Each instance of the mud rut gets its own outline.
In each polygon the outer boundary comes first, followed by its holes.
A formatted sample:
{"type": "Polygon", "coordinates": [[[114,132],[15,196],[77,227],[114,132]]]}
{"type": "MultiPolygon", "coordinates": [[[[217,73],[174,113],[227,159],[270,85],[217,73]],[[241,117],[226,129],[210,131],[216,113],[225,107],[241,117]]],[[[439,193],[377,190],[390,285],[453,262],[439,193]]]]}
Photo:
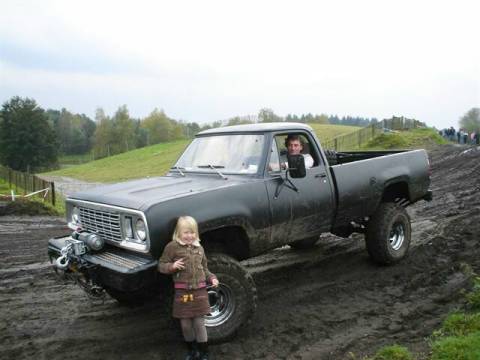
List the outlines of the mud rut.
{"type": "MultiPolygon", "coordinates": [[[[362,238],[346,239],[324,236],[313,251],[296,251],[286,248],[276,250],[262,257],[244,262],[254,274],[259,293],[258,310],[252,323],[246,327],[231,342],[210,346],[215,359],[348,359],[350,351],[360,358],[386,344],[399,343],[421,355],[428,351],[427,338],[439,325],[448,312],[462,305],[461,288],[469,285],[469,277],[464,270],[470,267],[480,273],[480,251],[478,245],[480,229],[480,148],[442,146],[429,151],[432,162],[434,199],[431,203],[420,202],[409,210],[414,222],[413,246],[408,259],[392,267],[378,267],[369,261],[362,238]]],[[[163,306],[161,299],[137,308],[122,307],[108,297],[104,303],[91,302],[77,286],[60,283],[49,266],[46,254],[48,238],[66,233],[63,219],[34,217],[0,217],[0,359],[167,359],[182,358],[183,351],[178,328],[163,306]]]]}

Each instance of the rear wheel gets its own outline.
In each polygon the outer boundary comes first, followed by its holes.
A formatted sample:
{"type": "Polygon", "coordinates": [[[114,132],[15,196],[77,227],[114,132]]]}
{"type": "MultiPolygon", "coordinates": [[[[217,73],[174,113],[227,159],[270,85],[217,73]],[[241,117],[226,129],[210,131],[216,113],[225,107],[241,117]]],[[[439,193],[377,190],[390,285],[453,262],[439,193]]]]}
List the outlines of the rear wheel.
{"type": "Polygon", "coordinates": [[[218,277],[220,283],[217,288],[209,288],[208,292],[211,310],[210,314],[205,317],[205,322],[208,332],[209,340],[215,342],[223,341],[233,337],[239,328],[250,320],[256,309],[256,287],[252,277],[240,263],[229,256],[221,254],[213,254],[209,256],[208,265],[209,269],[218,277]]]}
{"type": "Polygon", "coordinates": [[[371,258],[376,262],[383,265],[391,264],[399,261],[407,255],[411,240],[411,228],[409,215],[404,208],[394,203],[381,203],[367,225],[366,240],[367,250],[371,258]]]}

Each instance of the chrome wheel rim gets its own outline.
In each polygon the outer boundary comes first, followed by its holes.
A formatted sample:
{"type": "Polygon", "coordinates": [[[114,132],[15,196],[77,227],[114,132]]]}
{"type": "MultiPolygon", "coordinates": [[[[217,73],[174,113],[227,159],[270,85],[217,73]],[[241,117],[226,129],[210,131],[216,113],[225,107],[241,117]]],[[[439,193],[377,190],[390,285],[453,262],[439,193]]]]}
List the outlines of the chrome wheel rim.
{"type": "Polygon", "coordinates": [[[233,314],[235,310],[236,306],[235,301],[232,290],[228,286],[224,284],[220,284],[217,288],[210,287],[207,289],[211,312],[205,317],[205,325],[208,327],[213,327],[218,326],[226,322],[233,314]]]}
{"type": "Polygon", "coordinates": [[[396,251],[400,249],[401,248],[405,238],[405,229],[402,223],[395,223],[392,228],[392,229],[390,233],[389,240],[391,248],[396,251]]]}

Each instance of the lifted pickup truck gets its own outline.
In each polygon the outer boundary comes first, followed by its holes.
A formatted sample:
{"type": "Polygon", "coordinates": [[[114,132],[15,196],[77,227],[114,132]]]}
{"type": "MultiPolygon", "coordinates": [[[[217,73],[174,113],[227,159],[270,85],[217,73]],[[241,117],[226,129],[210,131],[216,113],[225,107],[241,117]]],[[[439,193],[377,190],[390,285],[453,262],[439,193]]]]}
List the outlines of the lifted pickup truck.
{"type": "Polygon", "coordinates": [[[49,240],[48,252],[56,271],[75,280],[91,295],[101,296],[106,292],[120,302],[133,303],[142,301],[154,291],[168,292],[157,270],[158,260],[166,244],[170,241],[177,218],[182,215],[191,215],[198,221],[201,240],[208,254],[210,268],[220,279],[220,287],[209,289],[211,312],[206,318],[210,340],[228,339],[255,312],[256,290],[252,277],[238,262],[287,244],[294,248],[308,248],[314,246],[321,233],[330,232],[345,238],[353,232],[364,233],[368,254],[378,264],[393,264],[406,256],[411,240],[410,218],[404,207],[422,199],[431,200],[428,157],[425,150],[377,152],[342,152],[324,151],[311,128],[305,124],[287,123],[266,123],[212,129],[199,133],[165,176],[108,185],[76,194],[66,200],[67,220],[72,233],[64,237],[49,240]],[[287,155],[285,140],[288,135],[298,135],[303,145],[303,154],[287,155]],[[304,158],[307,153],[313,158],[313,166],[306,168],[304,158]]]}

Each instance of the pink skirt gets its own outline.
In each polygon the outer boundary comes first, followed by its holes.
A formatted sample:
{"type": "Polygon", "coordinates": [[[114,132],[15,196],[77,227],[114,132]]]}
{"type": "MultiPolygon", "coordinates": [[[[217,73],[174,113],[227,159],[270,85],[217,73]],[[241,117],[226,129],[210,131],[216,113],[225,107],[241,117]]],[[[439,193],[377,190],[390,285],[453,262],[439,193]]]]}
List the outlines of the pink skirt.
{"type": "Polygon", "coordinates": [[[191,318],[205,315],[210,313],[210,306],[208,298],[208,294],[206,288],[199,289],[175,289],[175,292],[173,304],[173,314],[172,314],[174,318],[191,318]]]}

